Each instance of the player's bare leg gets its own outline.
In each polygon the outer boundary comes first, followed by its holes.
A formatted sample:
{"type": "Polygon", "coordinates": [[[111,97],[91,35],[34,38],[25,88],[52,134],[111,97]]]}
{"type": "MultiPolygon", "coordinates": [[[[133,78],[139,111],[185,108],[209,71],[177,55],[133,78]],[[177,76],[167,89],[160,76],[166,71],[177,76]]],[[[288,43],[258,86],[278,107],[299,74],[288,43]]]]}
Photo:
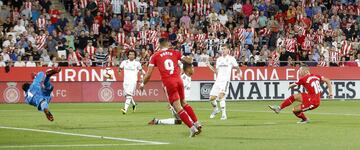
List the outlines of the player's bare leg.
{"type": "Polygon", "coordinates": [[[193,122],[193,125],[198,129],[198,133],[196,134],[200,134],[202,130],[202,126],[198,120],[196,115],[191,106],[187,103],[186,102],[185,100],[181,100],[181,104],[183,108],[187,113],[190,117],[193,122]]]}
{"type": "Polygon", "coordinates": [[[190,128],[190,137],[193,137],[198,134],[198,130],[193,124],[193,122],[190,117],[187,113],[183,108],[181,104],[180,100],[177,100],[173,102],[172,105],[175,110],[179,116],[182,121],[190,128]]]}
{"type": "Polygon", "coordinates": [[[295,116],[301,119],[301,120],[296,123],[298,123],[302,124],[307,123],[309,122],[307,117],[305,116],[304,112],[301,107],[301,104],[298,105],[293,108],[293,112],[295,116]]]}
{"type": "Polygon", "coordinates": [[[216,114],[218,114],[220,112],[217,105],[217,101],[216,100],[217,96],[210,96],[210,102],[213,108],[213,111],[210,116],[211,119],[215,118],[216,114]]]}
{"type": "Polygon", "coordinates": [[[269,108],[274,111],[274,112],[278,114],[278,112],[279,114],[281,110],[289,106],[295,101],[296,101],[301,103],[302,102],[302,98],[301,93],[296,94],[292,95],[286,99],[279,105],[269,105],[269,108]]]}
{"type": "Polygon", "coordinates": [[[221,120],[226,120],[227,119],[226,108],[225,93],[220,93],[219,96],[221,112],[222,112],[221,120]]]}

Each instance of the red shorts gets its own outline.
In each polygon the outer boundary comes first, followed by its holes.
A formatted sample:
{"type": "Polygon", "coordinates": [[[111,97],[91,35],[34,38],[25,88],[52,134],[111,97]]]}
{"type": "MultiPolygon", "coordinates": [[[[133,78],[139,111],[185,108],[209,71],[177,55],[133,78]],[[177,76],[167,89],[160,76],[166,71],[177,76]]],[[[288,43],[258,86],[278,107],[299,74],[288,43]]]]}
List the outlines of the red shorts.
{"type": "Polygon", "coordinates": [[[302,99],[301,109],[304,111],[316,109],[318,106],[319,108],[320,102],[320,96],[318,95],[312,95],[305,93],[301,93],[302,99]]]}
{"type": "Polygon", "coordinates": [[[181,78],[171,78],[167,79],[163,79],[164,89],[165,87],[165,92],[167,93],[168,99],[171,105],[174,101],[179,100],[184,100],[184,89],[183,80],[182,82],[181,78]]]}

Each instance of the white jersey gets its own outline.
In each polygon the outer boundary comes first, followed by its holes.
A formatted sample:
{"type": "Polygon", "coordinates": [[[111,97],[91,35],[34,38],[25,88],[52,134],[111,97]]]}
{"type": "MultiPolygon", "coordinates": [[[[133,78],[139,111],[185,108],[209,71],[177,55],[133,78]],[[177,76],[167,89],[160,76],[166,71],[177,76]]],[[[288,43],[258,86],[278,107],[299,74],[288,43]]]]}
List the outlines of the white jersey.
{"type": "Polygon", "coordinates": [[[216,62],[217,76],[216,81],[230,81],[232,71],[233,67],[238,67],[238,64],[236,60],[233,56],[228,55],[226,56],[220,56],[219,59],[218,57],[216,62]]]}
{"type": "Polygon", "coordinates": [[[184,91],[185,98],[187,101],[190,97],[191,89],[191,77],[187,75],[186,75],[184,72],[181,76],[183,83],[184,87],[184,91]]]}
{"type": "Polygon", "coordinates": [[[124,60],[120,65],[120,69],[123,69],[124,71],[124,82],[137,82],[138,76],[138,72],[142,70],[142,67],[139,61],[134,60],[132,61],[128,60],[124,60]]]}

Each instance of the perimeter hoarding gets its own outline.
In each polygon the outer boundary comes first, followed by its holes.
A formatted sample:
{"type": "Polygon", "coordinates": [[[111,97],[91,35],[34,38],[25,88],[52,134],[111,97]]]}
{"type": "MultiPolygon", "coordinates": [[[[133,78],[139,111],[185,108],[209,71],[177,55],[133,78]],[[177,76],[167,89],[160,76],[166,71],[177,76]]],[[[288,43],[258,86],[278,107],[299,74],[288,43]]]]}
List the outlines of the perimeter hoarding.
{"type": "MultiPolygon", "coordinates": [[[[115,102],[124,100],[122,86],[123,80],[123,74],[118,74],[115,67],[111,68],[115,73],[112,79],[105,79],[103,73],[106,69],[102,67],[90,67],[86,68],[74,67],[66,67],[58,74],[51,78],[55,87],[53,93],[54,97],[53,102],[115,102]]],[[[240,73],[241,77],[233,70],[227,98],[230,100],[265,100],[282,99],[292,94],[303,90],[302,88],[298,89],[288,90],[288,85],[298,79],[297,68],[281,67],[276,68],[268,67],[243,67],[240,73]]],[[[334,93],[334,98],[341,99],[360,99],[360,68],[356,67],[315,67],[311,69],[312,73],[322,75],[329,78],[333,81],[334,93]]],[[[20,67],[11,69],[10,73],[5,73],[4,68],[0,68],[0,103],[14,103],[23,102],[23,93],[20,86],[25,82],[31,82],[31,72],[45,71],[51,68],[26,68],[20,67]]],[[[207,100],[209,92],[216,77],[208,68],[203,68],[199,67],[195,69],[195,73],[192,77],[191,100],[207,100]]],[[[156,68],[149,84],[145,87],[145,91],[136,90],[135,99],[139,101],[167,101],[166,96],[163,90],[160,75],[156,68]]],[[[322,97],[326,97],[328,93],[324,92],[322,97]]],[[[324,91],[326,91],[323,84],[324,91]]]]}

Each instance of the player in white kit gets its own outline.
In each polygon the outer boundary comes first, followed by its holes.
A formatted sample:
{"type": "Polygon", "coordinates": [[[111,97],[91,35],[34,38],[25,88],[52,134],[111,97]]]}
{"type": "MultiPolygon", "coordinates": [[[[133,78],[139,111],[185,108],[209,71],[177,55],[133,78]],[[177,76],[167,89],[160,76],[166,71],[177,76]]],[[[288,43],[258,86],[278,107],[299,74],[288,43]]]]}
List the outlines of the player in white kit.
{"type": "Polygon", "coordinates": [[[123,109],[120,110],[125,114],[127,113],[128,107],[132,104],[133,111],[135,112],[136,108],[136,104],[133,98],[135,91],[138,78],[138,73],[140,72],[141,75],[140,76],[141,80],[143,80],[143,76],[145,73],[145,71],[143,70],[140,62],[135,60],[136,56],[136,52],[133,50],[129,50],[127,54],[128,59],[123,61],[122,62],[119,67],[119,75],[123,69],[124,70],[124,74],[123,89],[124,94],[126,101],[125,99],[125,104],[123,109]]]}
{"type": "Polygon", "coordinates": [[[222,115],[221,120],[225,120],[227,119],[226,110],[226,106],[225,99],[228,93],[229,89],[230,80],[233,67],[237,69],[237,74],[241,73],[240,72],[240,69],[238,64],[236,60],[233,56],[229,55],[229,47],[228,45],[224,45],[222,49],[222,54],[221,56],[217,58],[216,65],[216,70],[209,64],[210,69],[215,73],[216,73],[216,79],[214,84],[210,92],[210,102],[213,107],[213,111],[210,116],[210,118],[215,118],[215,115],[220,112],[218,108],[216,99],[218,99],[221,107],[222,115]]]}
{"type": "MultiPolygon", "coordinates": [[[[188,100],[190,99],[191,89],[191,77],[194,71],[193,72],[193,68],[191,64],[183,63],[178,63],[180,64],[180,68],[182,68],[183,72],[181,76],[181,78],[183,82],[184,85],[185,99],[188,100]]],[[[155,118],[148,123],[150,125],[168,125],[181,124],[182,122],[178,115],[174,109],[171,105],[169,105],[169,109],[173,116],[174,116],[173,118],[161,119],[157,119],[155,118]]]]}

